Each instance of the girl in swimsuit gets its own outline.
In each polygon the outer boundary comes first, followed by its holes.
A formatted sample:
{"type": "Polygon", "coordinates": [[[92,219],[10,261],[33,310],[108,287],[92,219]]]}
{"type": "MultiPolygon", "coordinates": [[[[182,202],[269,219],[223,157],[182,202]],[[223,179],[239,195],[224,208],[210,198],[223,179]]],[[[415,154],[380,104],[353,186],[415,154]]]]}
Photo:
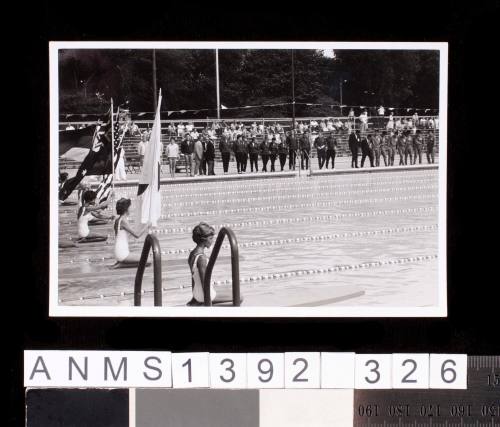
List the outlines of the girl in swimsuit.
{"type": "Polygon", "coordinates": [[[103,215],[99,212],[107,207],[107,203],[105,203],[95,206],[96,196],[96,191],[88,190],[82,194],[82,204],[79,209],[77,214],[78,220],[78,234],[79,238],[77,241],[78,243],[99,242],[107,240],[107,236],[91,233],[89,227],[89,222],[93,217],[103,219],[109,219],[113,217],[103,215]]]}
{"type": "MultiPolygon", "coordinates": [[[[119,216],[115,221],[114,225],[115,237],[115,241],[114,254],[117,261],[113,267],[116,267],[120,265],[125,265],[129,266],[138,265],[140,260],[141,254],[134,254],[129,252],[128,237],[129,233],[136,238],[141,237],[148,229],[151,225],[150,223],[146,224],[140,231],[136,232],[131,228],[128,222],[129,211],[131,204],[131,199],[122,198],[116,202],[116,211],[119,216]]],[[[150,263],[145,264],[149,265],[150,263]]]]}
{"type": "MultiPolygon", "coordinates": [[[[213,227],[204,222],[200,222],[193,230],[192,237],[197,246],[190,253],[188,259],[188,263],[190,267],[192,279],[192,284],[193,298],[186,304],[189,306],[204,306],[204,301],[203,282],[204,282],[208,258],[204,250],[211,247],[215,231],[213,227]]],[[[232,295],[220,291],[216,292],[212,284],[210,284],[210,295],[212,303],[226,303],[232,301],[232,295]]]]}

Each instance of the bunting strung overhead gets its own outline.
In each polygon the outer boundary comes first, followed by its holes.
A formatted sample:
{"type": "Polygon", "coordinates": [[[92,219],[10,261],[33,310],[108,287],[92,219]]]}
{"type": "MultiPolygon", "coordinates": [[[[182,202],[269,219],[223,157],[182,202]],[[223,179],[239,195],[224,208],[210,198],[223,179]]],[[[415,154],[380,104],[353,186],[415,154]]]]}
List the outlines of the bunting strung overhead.
{"type": "MultiPolygon", "coordinates": [[[[381,107],[379,105],[375,106],[353,105],[317,103],[313,103],[295,102],[295,106],[322,107],[339,108],[360,109],[375,110],[381,107]]],[[[249,105],[233,107],[227,107],[221,104],[221,110],[237,110],[258,108],[290,106],[294,104],[290,102],[286,103],[278,103],[255,105],[249,105]]],[[[188,113],[197,114],[201,112],[214,112],[218,110],[215,108],[206,108],[202,109],[190,109],[170,110],[162,112],[167,114],[168,117],[174,114],[184,114],[188,113]]],[[[407,113],[411,111],[429,113],[435,113],[440,110],[433,108],[396,107],[383,107],[386,109],[391,111],[399,110],[407,113]]],[[[61,119],[78,118],[90,118],[93,116],[99,116],[96,114],[85,114],[69,113],[67,114],[61,114],[61,119]]],[[[146,115],[154,115],[154,112],[131,112],[130,115],[134,117],[142,117],[146,115]]]]}

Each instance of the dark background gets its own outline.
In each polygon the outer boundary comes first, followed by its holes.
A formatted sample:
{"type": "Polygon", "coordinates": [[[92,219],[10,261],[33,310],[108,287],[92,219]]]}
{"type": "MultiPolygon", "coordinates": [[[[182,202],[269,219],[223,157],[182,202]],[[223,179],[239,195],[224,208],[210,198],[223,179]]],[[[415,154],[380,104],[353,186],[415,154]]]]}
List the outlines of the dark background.
{"type": "Polygon", "coordinates": [[[208,8],[184,1],[179,8],[166,3],[154,7],[141,4],[111,3],[104,12],[103,4],[89,1],[69,8],[68,3],[42,2],[33,10],[28,4],[13,29],[16,45],[5,42],[15,54],[4,67],[13,70],[17,83],[6,80],[3,86],[15,89],[14,100],[4,122],[6,148],[24,165],[8,175],[7,185],[14,188],[15,198],[3,203],[16,203],[4,225],[16,233],[4,255],[4,312],[9,315],[3,329],[7,337],[9,400],[9,422],[13,425],[24,425],[24,404],[22,358],[22,349],[76,349],[201,351],[224,352],[289,351],[422,352],[458,352],[470,354],[499,354],[499,300],[493,295],[499,282],[496,272],[498,261],[498,177],[496,173],[498,145],[498,68],[494,61],[498,55],[498,20],[499,2],[469,2],[467,7],[451,2],[412,2],[406,7],[401,3],[379,2],[364,6],[359,3],[333,4],[331,10],[320,4],[287,4],[274,8],[268,2],[264,7],[257,3],[219,6],[211,3],[208,8]],[[182,319],[48,318],[49,125],[48,62],[48,40],[237,40],[416,41],[449,41],[448,176],[448,317],[440,319],[182,319]],[[17,259],[20,267],[12,267],[17,259]]]}

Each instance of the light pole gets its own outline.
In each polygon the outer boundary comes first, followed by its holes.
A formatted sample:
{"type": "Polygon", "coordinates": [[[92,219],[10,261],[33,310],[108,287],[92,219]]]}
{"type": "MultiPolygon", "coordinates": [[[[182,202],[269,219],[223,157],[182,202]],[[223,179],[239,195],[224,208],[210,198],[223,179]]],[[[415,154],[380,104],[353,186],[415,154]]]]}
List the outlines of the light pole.
{"type": "Polygon", "coordinates": [[[342,108],[343,102],[343,83],[347,83],[347,80],[343,80],[341,79],[339,83],[340,93],[340,109],[341,117],[343,114],[343,106],[342,108]]]}
{"type": "Polygon", "coordinates": [[[152,54],[152,65],[153,81],[154,101],[154,111],[156,111],[157,105],[157,83],[156,64],[156,54],[155,49],[153,49],[152,54]]]}

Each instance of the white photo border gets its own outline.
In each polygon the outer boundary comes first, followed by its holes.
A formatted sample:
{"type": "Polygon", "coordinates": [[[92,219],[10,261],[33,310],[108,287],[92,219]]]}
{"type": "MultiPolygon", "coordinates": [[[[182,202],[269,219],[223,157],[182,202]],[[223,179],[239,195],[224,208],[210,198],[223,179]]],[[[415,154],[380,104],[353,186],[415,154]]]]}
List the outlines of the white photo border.
{"type": "Polygon", "coordinates": [[[298,318],[325,317],[329,318],[344,317],[447,317],[447,132],[448,84],[448,42],[159,42],[155,41],[127,42],[82,42],[54,41],[49,43],[50,141],[50,189],[49,201],[50,205],[49,288],[49,316],[60,317],[218,317],[266,317],[273,318],[280,317],[298,318]],[[438,302],[436,306],[428,307],[369,307],[365,306],[319,307],[165,307],[144,306],[139,307],[87,306],[59,306],[58,290],[58,182],[59,76],[59,50],[66,49],[216,49],[304,49],[363,50],[439,50],[439,121],[440,139],[439,143],[438,250],[438,302]]]}

